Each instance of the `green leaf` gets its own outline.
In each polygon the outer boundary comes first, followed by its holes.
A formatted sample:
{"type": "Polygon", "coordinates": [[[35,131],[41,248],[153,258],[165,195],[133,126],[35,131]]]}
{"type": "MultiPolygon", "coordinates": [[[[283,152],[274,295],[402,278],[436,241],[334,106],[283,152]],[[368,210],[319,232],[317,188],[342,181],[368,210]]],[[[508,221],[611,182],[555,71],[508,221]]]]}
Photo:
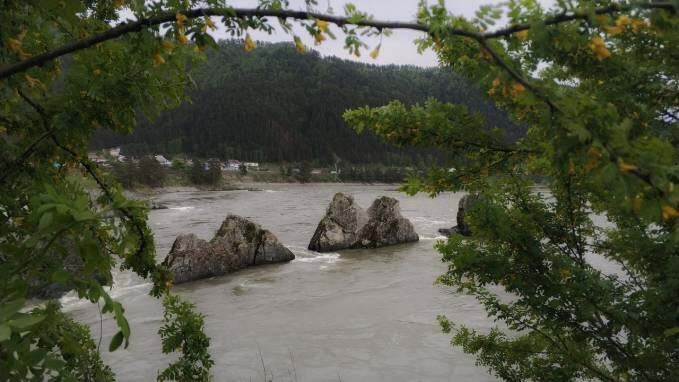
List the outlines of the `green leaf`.
{"type": "Polygon", "coordinates": [[[0,326],[0,342],[4,341],[10,338],[11,334],[11,330],[9,326],[4,324],[3,324],[1,325],[0,326]]]}
{"type": "Polygon", "coordinates": [[[57,283],[64,284],[69,280],[71,276],[67,271],[63,270],[56,270],[52,275],[52,280],[57,283]]]}
{"type": "Polygon", "coordinates": [[[38,229],[42,231],[46,229],[51,224],[53,220],[53,216],[52,212],[48,212],[44,214],[43,214],[39,222],[38,229]]]}
{"type": "Polygon", "coordinates": [[[113,336],[109,346],[109,351],[112,352],[118,349],[122,343],[124,337],[122,332],[120,331],[113,336]]]}
{"type": "Polygon", "coordinates": [[[34,314],[27,314],[22,317],[15,319],[9,321],[9,325],[18,329],[25,329],[30,327],[44,320],[45,316],[34,314]]]}
{"type": "Polygon", "coordinates": [[[679,334],[679,327],[675,327],[667,329],[663,332],[666,337],[670,337],[679,334]]]}
{"type": "Polygon", "coordinates": [[[24,305],[25,301],[24,299],[18,299],[6,303],[0,307],[0,321],[7,321],[11,317],[17,313],[24,305]]]}

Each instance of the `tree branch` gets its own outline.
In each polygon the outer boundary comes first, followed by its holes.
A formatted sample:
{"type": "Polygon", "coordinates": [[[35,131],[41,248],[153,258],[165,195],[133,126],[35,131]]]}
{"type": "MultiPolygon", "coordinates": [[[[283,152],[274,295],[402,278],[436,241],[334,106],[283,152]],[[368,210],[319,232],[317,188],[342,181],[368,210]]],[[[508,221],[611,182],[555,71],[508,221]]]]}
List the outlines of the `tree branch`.
{"type": "MultiPolygon", "coordinates": [[[[19,90],[18,93],[24,101],[28,103],[39,115],[44,129],[54,144],[61,149],[69,154],[74,160],[78,162],[95,181],[106,197],[111,202],[115,201],[113,195],[109,188],[97,174],[94,167],[91,163],[81,158],[78,154],[68,147],[62,144],[58,139],[53,129],[50,128],[50,119],[47,112],[43,107],[19,90]]],[[[134,256],[138,256],[142,254],[148,245],[147,240],[140,222],[125,208],[116,208],[122,213],[125,218],[131,222],[138,234],[140,242],[134,256]]]]}
{"type": "MultiPolygon", "coordinates": [[[[646,9],[659,9],[668,11],[673,13],[677,13],[677,7],[674,3],[666,1],[653,1],[649,3],[640,3],[624,5],[614,4],[604,7],[595,9],[591,12],[580,12],[568,13],[564,12],[545,19],[542,25],[555,25],[571,21],[588,19],[593,15],[602,15],[628,11],[635,8],[646,9]]],[[[484,33],[482,37],[491,38],[506,37],[518,32],[531,29],[531,24],[521,23],[523,24],[517,24],[491,32],[484,33]]]]}
{"type": "MultiPolygon", "coordinates": [[[[339,26],[352,25],[381,29],[408,29],[430,33],[429,26],[414,22],[401,22],[374,20],[366,19],[353,22],[350,17],[336,16],[313,12],[303,11],[264,9],[256,8],[252,9],[234,8],[197,8],[182,12],[186,17],[191,18],[210,16],[219,16],[232,18],[267,17],[275,17],[283,19],[291,18],[301,20],[321,20],[333,23],[339,26]]],[[[51,60],[92,46],[99,43],[114,39],[126,34],[140,31],[145,28],[176,21],[176,13],[173,11],[132,22],[124,22],[108,30],[64,45],[55,49],[6,66],[0,70],[0,80],[33,67],[40,66],[51,60]]],[[[492,32],[483,33],[452,27],[446,28],[446,32],[455,35],[473,38],[477,40],[492,38],[505,37],[517,32],[532,28],[529,24],[519,24],[492,32]]],[[[612,5],[594,10],[593,14],[605,14],[629,10],[633,8],[652,9],[662,9],[677,13],[676,6],[670,2],[663,1],[623,6],[619,5],[612,5]]],[[[591,13],[577,12],[570,14],[563,13],[546,19],[544,25],[552,25],[589,17],[591,13]]]]}

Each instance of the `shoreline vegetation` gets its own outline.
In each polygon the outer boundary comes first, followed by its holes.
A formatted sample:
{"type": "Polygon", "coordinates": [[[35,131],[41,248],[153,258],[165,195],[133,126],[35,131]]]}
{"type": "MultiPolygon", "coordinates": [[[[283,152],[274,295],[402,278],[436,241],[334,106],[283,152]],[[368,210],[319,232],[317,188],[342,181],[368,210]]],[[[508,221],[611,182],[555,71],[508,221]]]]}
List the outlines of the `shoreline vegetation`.
{"type": "Polygon", "coordinates": [[[268,164],[250,163],[248,168],[243,164],[229,166],[229,161],[223,162],[217,159],[202,161],[197,159],[187,160],[159,161],[152,155],[137,159],[127,158],[123,161],[105,161],[102,166],[127,190],[161,189],[165,187],[193,187],[200,190],[217,190],[222,191],[248,188],[247,184],[318,183],[401,184],[409,176],[424,172],[425,168],[387,166],[380,164],[343,165],[332,167],[315,166],[311,163],[306,162],[295,164],[281,163],[268,164]]]}

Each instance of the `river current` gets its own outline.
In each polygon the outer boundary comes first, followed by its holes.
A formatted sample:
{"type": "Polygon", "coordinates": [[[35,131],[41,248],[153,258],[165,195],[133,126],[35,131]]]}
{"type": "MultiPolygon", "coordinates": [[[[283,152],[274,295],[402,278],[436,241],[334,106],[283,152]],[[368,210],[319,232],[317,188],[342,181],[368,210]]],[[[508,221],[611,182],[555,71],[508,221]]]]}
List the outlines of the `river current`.
{"type": "MultiPolygon", "coordinates": [[[[496,381],[485,369],[475,366],[473,357],[450,345],[450,336],[441,332],[435,316],[445,313],[451,321],[484,331],[492,325],[481,306],[472,298],[434,283],[435,278],[447,270],[433,246],[441,238],[436,229],[453,225],[460,194],[447,193],[433,199],[421,194],[413,197],[392,190],[393,186],[328,184],[300,185],[265,185],[263,191],[171,192],[160,195],[157,200],[170,208],[150,211],[150,224],[154,232],[159,262],[164,258],[178,233],[193,233],[209,241],[227,214],[237,214],[253,220],[272,232],[295,253],[296,259],[290,263],[260,266],[227,275],[174,286],[173,291],[196,304],[198,310],[206,316],[206,330],[211,339],[210,351],[215,362],[213,373],[215,381],[264,381],[294,381],[496,381]],[[401,213],[412,221],[420,237],[420,242],[371,250],[352,250],[321,254],[305,249],[332,196],[339,191],[352,194],[365,209],[377,197],[385,195],[400,199],[401,213]]],[[[66,309],[78,320],[89,325],[96,340],[102,335],[102,353],[120,381],[154,381],[157,375],[177,355],[163,355],[157,333],[163,319],[160,302],[148,296],[149,283],[125,273],[116,275],[112,295],[125,306],[132,330],[130,347],[111,353],[105,350],[116,329],[112,317],[104,315],[101,322],[97,307],[68,295],[62,299],[66,309]]]]}

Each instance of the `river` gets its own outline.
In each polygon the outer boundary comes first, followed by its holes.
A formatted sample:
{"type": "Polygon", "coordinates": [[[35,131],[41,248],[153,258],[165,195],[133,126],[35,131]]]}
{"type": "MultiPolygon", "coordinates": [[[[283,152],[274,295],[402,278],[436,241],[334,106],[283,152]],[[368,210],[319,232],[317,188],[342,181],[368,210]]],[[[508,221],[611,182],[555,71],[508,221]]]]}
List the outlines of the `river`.
{"type": "MultiPolygon", "coordinates": [[[[472,298],[434,283],[435,278],[447,269],[433,247],[438,237],[437,228],[452,225],[461,194],[447,193],[433,199],[423,195],[411,197],[392,190],[394,186],[321,184],[305,185],[263,185],[264,190],[209,192],[197,191],[167,192],[157,199],[170,208],[150,211],[150,224],[154,232],[159,262],[164,258],[178,233],[193,233],[209,241],[227,213],[247,217],[273,232],[298,257],[290,263],[260,266],[223,276],[175,286],[173,291],[196,304],[197,310],[206,315],[206,330],[211,339],[210,351],[215,362],[213,373],[215,381],[264,381],[264,368],[269,381],[496,381],[485,369],[475,366],[473,357],[450,345],[450,336],[441,332],[436,320],[437,314],[446,314],[451,321],[485,331],[492,325],[481,306],[472,298]],[[306,246],[333,195],[340,191],[352,194],[365,209],[377,196],[388,195],[400,200],[402,214],[411,220],[420,236],[420,242],[371,250],[355,250],[321,254],[307,250],[306,246]]],[[[150,381],[177,355],[162,355],[157,331],[163,321],[160,302],[148,296],[149,284],[126,273],[115,275],[116,285],[110,293],[125,306],[132,330],[130,347],[111,353],[105,350],[116,329],[111,316],[104,316],[101,323],[97,308],[67,295],[62,300],[66,309],[78,320],[89,325],[96,340],[102,332],[102,353],[120,381],[150,381]]]]}

